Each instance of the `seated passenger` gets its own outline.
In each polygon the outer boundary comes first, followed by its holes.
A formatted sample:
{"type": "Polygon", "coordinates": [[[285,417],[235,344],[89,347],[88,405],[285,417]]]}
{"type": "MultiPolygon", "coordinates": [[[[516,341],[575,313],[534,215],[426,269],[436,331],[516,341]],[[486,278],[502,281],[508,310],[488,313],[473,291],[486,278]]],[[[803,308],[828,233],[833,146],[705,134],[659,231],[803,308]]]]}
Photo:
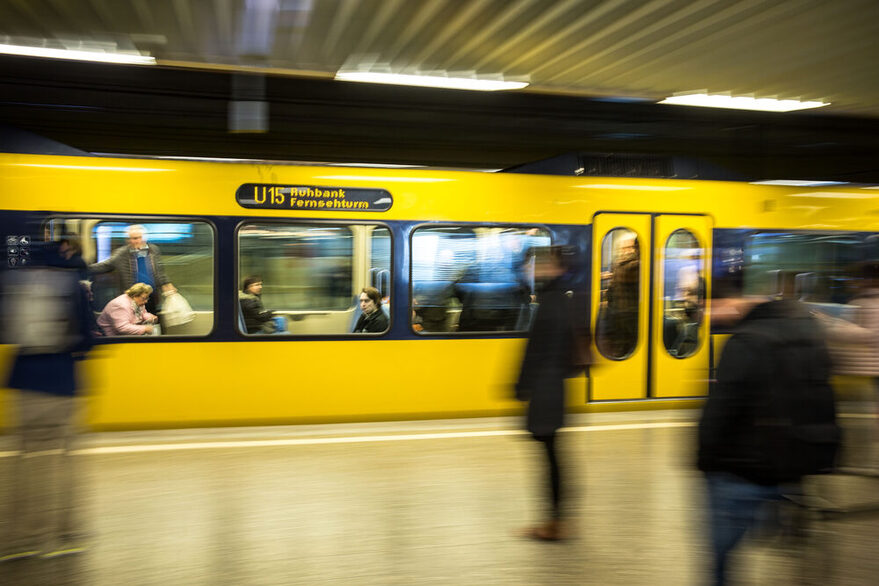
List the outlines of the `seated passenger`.
{"type": "Polygon", "coordinates": [[[145,309],[145,305],[150,298],[154,288],[144,283],[135,283],[121,295],[109,301],[100,315],[97,322],[103,333],[108,336],[133,335],[147,335],[153,333],[153,324],[158,323],[158,318],[145,309]]]}
{"type": "Polygon", "coordinates": [[[388,318],[381,309],[381,293],[375,287],[364,287],[360,295],[360,307],[362,314],[356,323],[352,333],[378,333],[383,332],[388,329],[389,322],[388,318]]]}
{"type": "Polygon", "coordinates": [[[262,279],[258,276],[250,276],[243,280],[242,289],[239,293],[239,301],[247,334],[268,334],[286,331],[286,319],[282,316],[274,317],[273,312],[265,309],[262,304],[261,293],[263,286],[262,279]]]}

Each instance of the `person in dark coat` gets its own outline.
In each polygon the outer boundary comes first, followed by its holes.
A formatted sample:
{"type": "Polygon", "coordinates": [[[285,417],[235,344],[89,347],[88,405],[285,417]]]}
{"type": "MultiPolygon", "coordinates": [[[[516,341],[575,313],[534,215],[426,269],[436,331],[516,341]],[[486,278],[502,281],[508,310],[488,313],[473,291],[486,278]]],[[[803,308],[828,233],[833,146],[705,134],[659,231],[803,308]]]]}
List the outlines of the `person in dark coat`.
{"type": "Polygon", "coordinates": [[[83,258],[81,244],[79,238],[75,236],[63,236],[57,243],[57,252],[61,260],[60,266],[75,270],[80,281],[88,280],[88,273],[87,264],[83,258]]]}
{"type": "Polygon", "coordinates": [[[352,331],[354,333],[380,333],[386,331],[389,325],[388,317],[384,313],[381,308],[381,293],[375,287],[364,287],[361,292],[359,301],[360,307],[362,313],[358,319],[352,331]]]}
{"type": "MultiPolygon", "coordinates": [[[[729,555],[750,527],[758,522],[760,509],[767,502],[781,498],[781,482],[796,482],[794,478],[784,477],[779,469],[778,443],[765,433],[768,425],[783,425],[791,420],[791,413],[774,413],[768,398],[774,393],[773,385],[782,384],[789,378],[781,379],[777,347],[786,349],[785,373],[795,373],[802,378],[794,383],[805,392],[807,385],[825,385],[830,396],[830,418],[834,417],[829,380],[831,372],[831,361],[816,321],[802,305],[791,299],[738,305],[738,311],[743,317],[723,350],[717,370],[717,381],[706,402],[698,428],[698,468],[705,473],[708,489],[709,521],[713,560],[713,584],[726,584],[729,555]]],[[[816,409],[813,395],[808,395],[810,408],[816,409]]]]}
{"type": "Polygon", "coordinates": [[[5,525],[8,534],[0,536],[0,562],[34,556],[53,557],[81,551],[82,543],[75,507],[74,459],[70,454],[76,409],[77,379],[77,364],[93,344],[93,320],[86,291],[77,280],[80,267],[68,265],[55,248],[45,248],[42,254],[34,253],[32,267],[6,271],[2,276],[2,296],[0,302],[3,342],[15,344],[17,351],[7,388],[16,390],[13,400],[20,451],[12,475],[12,494],[11,519],[5,525]]]}
{"type": "Polygon", "coordinates": [[[276,329],[273,312],[265,309],[261,300],[261,294],[263,285],[262,278],[258,276],[250,276],[244,279],[239,296],[239,302],[247,334],[274,333],[276,329]]]}
{"type": "Polygon", "coordinates": [[[554,246],[535,250],[534,274],[538,285],[537,300],[539,304],[529,335],[515,391],[517,400],[527,401],[526,428],[545,450],[548,467],[548,483],[550,498],[550,515],[546,522],[526,531],[526,536],[544,540],[557,540],[564,536],[562,523],[564,488],[562,467],[559,462],[557,432],[564,424],[565,408],[565,379],[575,375],[575,321],[572,309],[572,301],[566,292],[564,251],[566,247],[554,246]]]}

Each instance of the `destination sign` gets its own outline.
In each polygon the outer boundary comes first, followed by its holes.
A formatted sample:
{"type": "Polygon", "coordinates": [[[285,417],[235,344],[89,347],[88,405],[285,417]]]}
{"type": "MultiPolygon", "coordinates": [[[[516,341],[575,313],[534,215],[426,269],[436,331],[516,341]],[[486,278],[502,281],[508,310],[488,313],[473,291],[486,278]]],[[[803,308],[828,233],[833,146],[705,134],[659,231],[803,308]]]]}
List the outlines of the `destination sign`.
{"type": "Polygon", "coordinates": [[[393,202],[391,194],[385,189],[352,188],[294,185],[283,185],[247,183],[240,186],[236,192],[236,200],[241,207],[257,209],[279,209],[301,211],[361,211],[382,212],[390,209],[393,202]]]}

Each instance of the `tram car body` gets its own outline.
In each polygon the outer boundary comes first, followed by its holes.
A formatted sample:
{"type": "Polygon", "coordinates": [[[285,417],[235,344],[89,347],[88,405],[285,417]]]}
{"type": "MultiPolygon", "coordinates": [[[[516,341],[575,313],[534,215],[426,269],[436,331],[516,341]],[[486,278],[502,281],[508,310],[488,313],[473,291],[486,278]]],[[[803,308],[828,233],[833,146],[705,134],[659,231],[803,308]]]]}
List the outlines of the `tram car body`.
{"type": "MultiPolygon", "coordinates": [[[[878,191],[870,187],[846,185],[789,187],[695,180],[593,178],[429,170],[0,154],[0,225],[7,268],[21,261],[22,249],[14,237],[78,238],[87,264],[103,261],[126,242],[128,226],[143,225],[147,244],[161,249],[164,272],[195,310],[192,322],[163,327],[160,335],[103,337],[84,366],[85,424],[94,429],[331,422],[511,415],[522,410],[511,391],[538,294],[528,267],[531,247],[562,243],[577,250],[568,275],[579,317],[592,329],[596,365],[568,383],[571,411],[695,406],[706,393],[725,332],[711,329],[712,291],[721,287],[740,294],[770,294],[790,277],[802,298],[830,309],[844,304],[854,262],[877,257],[878,191]],[[282,332],[247,334],[238,303],[242,280],[254,274],[263,280],[262,303],[286,324],[282,332]],[[351,333],[359,314],[358,294],[368,285],[380,289],[390,326],[381,333],[351,333]]],[[[92,275],[95,313],[121,292],[111,274],[92,275]]],[[[7,377],[15,347],[4,346],[0,376],[7,377]]]]}

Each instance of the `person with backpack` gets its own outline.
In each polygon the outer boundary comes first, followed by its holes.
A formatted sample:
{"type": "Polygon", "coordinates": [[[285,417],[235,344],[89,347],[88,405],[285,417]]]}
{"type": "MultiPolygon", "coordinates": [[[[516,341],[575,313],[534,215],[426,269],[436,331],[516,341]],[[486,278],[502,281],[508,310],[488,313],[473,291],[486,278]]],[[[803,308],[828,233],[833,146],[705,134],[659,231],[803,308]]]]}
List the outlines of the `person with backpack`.
{"type": "Polygon", "coordinates": [[[31,266],[5,270],[0,277],[0,328],[3,343],[13,345],[17,350],[7,387],[14,390],[11,404],[20,449],[12,475],[12,506],[8,508],[11,518],[0,526],[6,529],[0,539],[0,562],[36,556],[53,557],[81,551],[81,535],[76,517],[73,460],[69,450],[74,431],[77,385],[77,364],[93,344],[93,323],[86,291],[79,282],[76,267],[69,266],[54,248],[34,246],[31,266]]]}
{"type": "Polygon", "coordinates": [[[760,518],[761,508],[770,501],[780,499],[786,484],[799,482],[804,475],[827,472],[832,469],[839,440],[833,391],[829,383],[831,362],[819,325],[799,302],[787,300],[773,300],[753,306],[738,305],[743,317],[725,346],[717,369],[716,382],[707,399],[698,428],[698,466],[707,479],[710,535],[713,560],[713,584],[726,584],[729,555],[744,535],[760,518]]]}

